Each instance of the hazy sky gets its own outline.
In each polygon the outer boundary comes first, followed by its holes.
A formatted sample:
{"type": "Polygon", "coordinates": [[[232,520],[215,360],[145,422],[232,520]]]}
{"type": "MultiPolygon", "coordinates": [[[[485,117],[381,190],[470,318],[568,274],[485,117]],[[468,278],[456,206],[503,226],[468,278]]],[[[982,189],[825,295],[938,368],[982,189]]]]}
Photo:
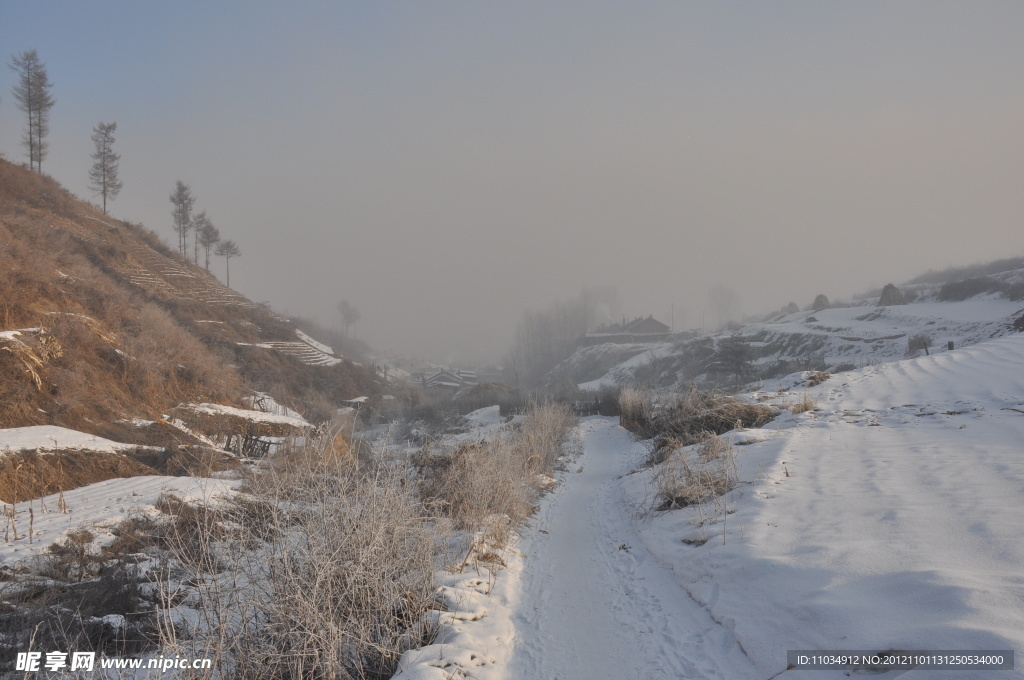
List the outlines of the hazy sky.
{"type": "MultiPolygon", "coordinates": [[[[173,244],[169,197],[176,180],[186,181],[223,236],[238,241],[244,256],[232,262],[233,287],[276,308],[336,323],[336,301],[346,297],[363,312],[357,333],[378,348],[471,358],[501,356],[523,311],[573,296],[585,285],[615,286],[627,315],[650,315],[698,326],[712,286],[723,282],[738,290],[744,312],[766,312],[794,300],[803,307],[820,291],[835,299],[936,268],[1016,255],[1024,252],[1024,2],[1001,2],[524,2],[179,2],[0,0],[0,57],[36,48],[54,84],[49,155],[42,169],[86,199],[92,126],[115,120],[124,189],[110,210],[117,217],[140,221],[173,244]]],[[[23,120],[10,93],[15,73],[0,71],[0,153],[20,161],[23,120]]]]}

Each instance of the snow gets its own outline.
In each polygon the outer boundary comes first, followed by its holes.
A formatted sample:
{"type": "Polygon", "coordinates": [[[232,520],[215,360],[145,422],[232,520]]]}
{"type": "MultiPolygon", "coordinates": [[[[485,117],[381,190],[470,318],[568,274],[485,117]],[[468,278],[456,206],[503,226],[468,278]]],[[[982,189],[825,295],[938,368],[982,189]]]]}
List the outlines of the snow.
{"type": "Polygon", "coordinates": [[[230,493],[237,482],[226,480],[185,477],[153,476],[141,476],[107,480],[62,493],[67,513],[60,512],[61,498],[56,494],[6,507],[18,512],[15,519],[20,539],[0,544],[0,563],[11,566],[45,552],[48,546],[65,538],[68,533],[84,528],[94,533],[96,546],[111,542],[114,537],[108,529],[136,513],[156,513],[155,504],[161,493],[170,493],[188,502],[204,502],[215,503],[230,493]],[[28,538],[30,506],[33,511],[33,534],[31,544],[28,538]]]}
{"type": "MultiPolygon", "coordinates": [[[[765,440],[737,448],[741,484],[724,499],[734,513],[711,518],[689,509],[664,513],[641,526],[642,543],[662,562],[671,565],[690,596],[731,631],[759,670],[766,675],[784,671],[786,649],[1024,649],[1024,540],[1024,466],[1020,444],[1024,439],[1024,415],[1003,408],[1020,408],[1024,390],[1024,337],[1012,336],[941,354],[872,367],[833,378],[806,392],[819,405],[815,411],[780,419],[758,433],[765,440]],[[698,547],[681,542],[694,539],[708,542],[698,547]]],[[[639,503],[649,496],[649,471],[628,477],[628,495],[639,503]]],[[[959,671],[956,677],[1022,677],[1009,672],[959,671]]],[[[934,677],[924,670],[907,672],[906,678],[934,677]]]]}
{"type": "Polygon", "coordinates": [[[295,329],[295,332],[299,339],[314,348],[328,355],[334,355],[334,350],[330,347],[317,341],[299,329],[295,329]]]}
{"type": "Polygon", "coordinates": [[[628,501],[623,494],[620,476],[628,471],[633,461],[621,454],[632,449],[632,436],[609,418],[595,418],[584,421],[584,455],[580,460],[582,472],[570,474],[563,488],[544,503],[531,532],[518,548],[527,556],[520,575],[519,598],[513,620],[516,627],[516,642],[507,677],[575,679],[616,678],[674,679],[694,677],[735,678],[755,677],[754,670],[729,631],[716,624],[706,611],[693,602],[670,570],[659,564],[637,538],[628,501]]]}
{"type": "Polygon", "coordinates": [[[619,364],[610,372],[598,379],[579,384],[579,389],[587,391],[598,391],[604,388],[612,387],[617,384],[615,373],[624,371],[629,372],[650,363],[654,360],[670,356],[677,347],[671,343],[659,343],[619,364]]]}
{"type": "Polygon", "coordinates": [[[197,413],[213,415],[224,414],[238,417],[255,422],[261,422],[290,425],[299,428],[311,427],[311,423],[300,417],[237,408],[219,404],[202,403],[185,405],[185,408],[197,413]]]}
{"type": "MultiPolygon", "coordinates": [[[[1010,322],[1024,311],[1022,303],[987,294],[966,301],[948,302],[929,301],[886,307],[867,305],[830,308],[811,312],[806,311],[777,316],[768,321],[747,324],[737,331],[727,331],[696,339],[696,343],[734,338],[744,341],[759,356],[752,365],[754,375],[769,369],[778,362],[799,361],[837,367],[841,365],[859,367],[904,359],[909,337],[925,334],[932,339],[931,354],[946,352],[949,341],[959,348],[1013,333],[1010,322]]],[[[581,389],[594,390],[609,386],[641,383],[681,389],[700,377],[692,364],[683,375],[687,343],[656,343],[636,346],[644,351],[612,366],[601,376],[579,375],[582,366],[603,352],[610,354],[620,350],[614,344],[581,348],[552,372],[574,377],[581,389]]]]}
{"type": "Polygon", "coordinates": [[[301,419],[303,418],[301,414],[278,402],[272,398],[269,394],[262,392],[255,392],[252,397],[247,397],[245,402],[255,410],[280,415],[288,416],[301,419]]]}
{"type": "MultiPolygon", "coordinates": [[[[548,494],[486,594],[465,595],[457,610],[467,613],[437,646],[408,653],[399,678],[444,678],[459,669],[483,680],[503,678],[726,678],[739,680],[787,677],[788,650],[1024,650],[1024,457],[1024,335],[1013,335],[934,355],[873,366],[835,376],[798,396],[789,392],[765,395],[781,406],[810,397],[817,408],[797,415],[786,413],[765,427],[723,434],[735,447],[739,484],[715,505],[653,512],[653,469],[643,467],[649,448],[607,417],[583,420],[584,452],[553,493],[548,494]]],[[[883,678],[1023,678],[1021,671],[896,669],[872,675],[883,678]]],[[[846,679],[852,671],[818,670],[800,677],[846,679]]],[[[482,421],[492,415],[479,411],[472,418],[482,421]]]]}
{"type": "Polygon", "coordinates": [[[393,680],[447,680],[451,678],[470,677],[479,680],[498,680],[508,677],[505,672],[512,639],[515,633],[511,618],[509,579],[505,573],[497,578],[486,565],[466,568],[464,573],[455,572],[447,574],[438,590],[438,598],[447,611],[433,613],[433,624],[438,627],[438,634],[433,644],[404,652],[399,663],[399,671],[393,680]]]}
{"type": "Polygon", "coordinates": [[[39,450],[41,451],[64,450],[70,449],[114,453],[120,451],[141,448],[136,445],[116,442],[97,436],[61,427],[46,425],[4,429],[0,429],[0,451],[14,452],[39,450]]]}
{"type": "Polygon", "coordinates": [[[22,342],[16,337],[24,333],[30,333],[39,332],[40,328],[25,328],[25,329],[2,331],[0,331],[0,340],[5,340],[18,343],[22,342]]]}
{"type": "Polygon", "coordinates": [[[485,407],[471,412],[464,417],[467,425],[472,429],[489,428],[495,426],[499,426],[505,422],[500,413],[500,405],[493,406],[485,407]]]}

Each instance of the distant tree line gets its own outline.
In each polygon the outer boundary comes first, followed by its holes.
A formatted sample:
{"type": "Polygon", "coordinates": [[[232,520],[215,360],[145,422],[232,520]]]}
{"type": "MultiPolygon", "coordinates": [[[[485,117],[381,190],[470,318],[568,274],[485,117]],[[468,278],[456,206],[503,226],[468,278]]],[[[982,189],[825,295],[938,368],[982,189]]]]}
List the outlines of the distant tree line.
{"type": "MultiPolygon", "coordinates": [[[[48,152],[49,114],[56,101],[51,92],[52,87],[46,67],[34,48],[12,57],[8,67],[19,76],[12,90],[18,108],[27,116],[23,141],[30,169],[41,173],[41,165],[48,152]]],[[[171,195],[173,226],[178,236],[179,254],[189,261],[189,235],[193,236],[191,261],[198,265],[200,249],[204,252],[204,266],[209,271],[210,253],[225,258],[227,283],[230,287],[230,258],[242,256],[241,248],[232,240],[222,240],[218,231],[204,211],[194,215],[195,200],[188,185],[178,181],[171,195]]],[[[113,148],[117,122],[100,122],[94,127],[92,137],[95,147],[89,172],[89,186],[102,202],[102,210],[106,215],[108,201],[114,200],[124,186],[119,176],[120,155],[113,148]]]]}
{"type": "Polygon", "coordinates": [[[591,329],[609,320],[618,310],[617,292],[610,288],[586,288],[576,297],[566,302],[561,302],[542,310],[529,310],[525,312],[517,325],[515,339],[506,361],[510,374],[509,379],[518,386],[530,388],[538,386],[549,371],[575,351],[578,339],[583,336],[591,329]]]}
{"type": "Polygon", "coordinates": [[[205,268],[209,271],[211,249],[214,254],[225,258],[226,268],[226,283],[230,287],[230,258],[241,256],[242,252],[234,240],[222,240],[219,231],[204,211],[194,215],[193,210],[196,202],[190,186],[178,180],[171,195],[173,228],[178,237],[179,254],[188,262],[190,245],[188,236],[192,235],[192,261],[198,265],[201,247],[205,257],[205,268]]]}
{"type": "Polygon", "coordinates": [[[13,56],[9,66],[17,75],[18,79],[12,90],[19,109],[26,114],[27,121],[23,142],[28,156],[30,169],[41,172],[41,164],[48,150],[48,144],[45,139],[49,132],[49,112],[56,102],[50,91],[52,87],[46,68],[34,48],[13,56]]]}

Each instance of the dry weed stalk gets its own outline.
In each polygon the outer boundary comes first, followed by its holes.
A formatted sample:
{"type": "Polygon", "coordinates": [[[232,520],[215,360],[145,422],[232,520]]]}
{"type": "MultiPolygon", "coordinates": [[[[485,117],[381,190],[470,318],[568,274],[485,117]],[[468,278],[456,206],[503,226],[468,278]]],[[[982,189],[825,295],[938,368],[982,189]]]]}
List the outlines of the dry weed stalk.
{"type": "Polygon", "coordinates": [[[692,506],[700,506],[710,501],[714,501],[734,487],[737,479],[737,468],[733,446],[713,433],[705,433],[703,439],[690,450],[680,449],[671,453],[655,475],[656,501],[655,510],[662,511],[692,506]]]}
{"type": "Polygon", "coordinates": [[[812,411],[815,407],[815,402],[809,395],[804,394],[802,400],[789,406],[789,410],[794,414],[797,414],[812,411]]]}
{"type": "Polygon", "coordinates": [[[777,411],[763,404],[749,403],[734,397],[714,392],[707,392],[691,387],[687,392],[657,398],[651,393],[646,393],[626,387],[620,396],[621,424],[644,439],[662,436],[675,438],[687,445],[700,441],[708,432],[719,434],[741,427],[760,427],[777,416],[777,411]]]}
{"type": "MultiPolygon", "coordinates": [[[[173,626],[170,613],[162,617],[161,634],[166,648],[214,659],[214,667],[225,676],[240,678],[356,678],[389,677],[402,651],[421,644],[426,634],[424,611],[433,606],[433,578],[445,540],[438,536],[439,524],[426,512],[404,467],[377,459],[365,463],[334,453],[334,432],[255,474],[238,500],[216,520],[210,515],[197,514],[195,531],[182,528],[170,535],[172,551],[184,572],[176,579],[196,584],[202,604],[198,623],[192,631],[173,626]],[[221,523],[220,535],[206,524],[205,516],[221,523]]],[[[169,587],[162,595],[166,604],[174,604],[174,593],[169,587]]]]}
{"type": "Polygon", "coordinates": [[[462,528],[473,531],[487,528],[495,543],[504,543],[508,534],[531,513],[538,494],[538,473],[552,471],[560,455],[567,434],[577,421],[568,405],[549,402],[531,404],[518,430],[505,433],[491,441],[461,446],[446,456],[423,457],[420,461],[420,487],[425,498],[439,503],[462,528]]]}

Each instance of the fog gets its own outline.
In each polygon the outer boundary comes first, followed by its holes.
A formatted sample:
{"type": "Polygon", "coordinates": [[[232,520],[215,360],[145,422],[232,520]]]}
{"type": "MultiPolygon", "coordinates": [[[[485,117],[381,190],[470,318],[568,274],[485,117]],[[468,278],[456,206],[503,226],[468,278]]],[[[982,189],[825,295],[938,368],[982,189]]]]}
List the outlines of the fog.
{"type": "MultiPolygon", "coordinates": [[[[824,293],[834,300],[932,269],[1020,254],[1024,187],[1024,4],[1017,2],[714,2],[332,3],[206,2],[146,3],[6,2],[0,10],[0,41],[4,58],[35,47],[48,69],[56,100],[43,170],[86,199],[92,126],[115,120],[123,192],[109,207],[115,217],[141,222],[174,244],[169,196],[177,179],[187,183],[214,224],[244,252],[231,266],[232,287],[279,310],[337,325],[336,303],[344,297],[363,314],[355,332],[376,348],[454,361],[499,359],[510,345],[519,316],[594,286],[614,287],[625,316],[652,315],[679,328],[701,326],[712,287],[723,283],[738,292],[741,313],[762,313],[824,293]]],[[[0,71],[0,152],[20,162],[23,120],[10,93],[15,73],[0,71]]]]}

